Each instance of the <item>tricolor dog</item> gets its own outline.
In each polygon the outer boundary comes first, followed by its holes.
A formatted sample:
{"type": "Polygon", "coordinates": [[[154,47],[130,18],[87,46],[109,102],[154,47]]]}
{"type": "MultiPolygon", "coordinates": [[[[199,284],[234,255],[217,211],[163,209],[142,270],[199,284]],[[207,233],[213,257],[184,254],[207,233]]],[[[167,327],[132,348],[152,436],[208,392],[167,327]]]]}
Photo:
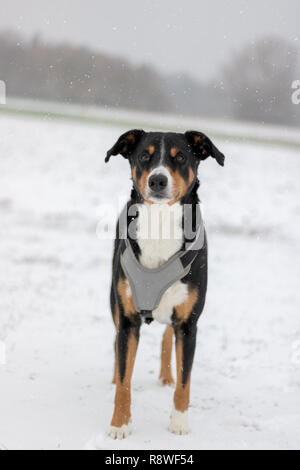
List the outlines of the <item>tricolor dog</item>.
{"type": "Polygon", "coordinates": [[[199,181],[197,175],[199,163],[211,156],[223,167],[225,158],[208,137],[199,132],[189,131],[184,134],[172,133],[146,132],[142,130],[131,130],[122,135],[107,154],[106,163],[113,156],[122,155],[130,163],[133,185],[131,197],[118,223],[114,251],[111,296],[111,308],[116,329],[114,381],[116,385],[115,406],[109,434],[114,439],[125,439],[130,432],[131,412],[131,380],[139,339],[141,324],[156,321],[167,325],[162,341],[160,378],[163,385],[174,384],[171,368],[172,344],[175,335],[177,371],[176,387],[170,425],[170,432],[180,435],[189,433],[188,412],[190,393],[191,373],[196,343],[197,322],[204,308],[207,286],[207,244],[205,231],[202,220],[198,195],[199,181]]]}

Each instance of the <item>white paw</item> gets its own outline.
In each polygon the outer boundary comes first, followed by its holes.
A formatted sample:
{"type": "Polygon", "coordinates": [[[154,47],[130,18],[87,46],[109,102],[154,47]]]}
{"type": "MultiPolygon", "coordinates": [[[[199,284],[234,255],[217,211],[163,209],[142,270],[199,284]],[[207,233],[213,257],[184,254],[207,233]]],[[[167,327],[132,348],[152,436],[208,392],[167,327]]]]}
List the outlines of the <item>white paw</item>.
{"type": "Polygon", "coordinates": [[[188,411],[182,412],[178,411],[173,408],[171,415],[171,420],[169,429],[173,434],[180,435],[185,435],[189,433],[188,415],[188,411]]]}
{"type": "Polygon", "coordinates": [[[115,440],[117,439],[120,440],[124,439],[128,437],[131,431],[130,430],[130,426],[128,425],[122,425],[124,426],[120,427],[111,426],[108,432],[108,436],[115,440]]]}

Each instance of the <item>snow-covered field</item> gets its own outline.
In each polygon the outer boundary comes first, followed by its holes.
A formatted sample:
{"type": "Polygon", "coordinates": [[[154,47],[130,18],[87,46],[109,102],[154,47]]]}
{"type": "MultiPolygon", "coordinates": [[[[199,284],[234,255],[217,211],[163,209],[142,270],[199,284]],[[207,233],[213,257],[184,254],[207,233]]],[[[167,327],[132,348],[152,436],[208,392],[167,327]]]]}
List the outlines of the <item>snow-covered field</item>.
{"type": "Polygon", "coordinates": [[[0,365],[0,447],[11,449],[195,449],[236,448],[245,449],[300,448],[300,291],[299,287],[300,271],[300,166],[299,149],[217,142],[228,158],[224,170],[211,161],[204,162],[200,170],[202,198],[209,237],[210,255],[209,289],[205,311],[199,323],[198,345],[193,372],[190,415],[192,432],[188,437],[172,436],[167,430],[172,403],[173,389],[161,387],[158,382],[160,344],[163,326],[156,324],[143,328],[133,383],[133,432],[127,441],[112,441],[105,435],[113,408],[114,388],[111,384],[113,360],[113,328],[108,304],[112,242],[97,239],[98,207],[130,192],[128,163],[117,157],[108,165],[103,164],[105,152],[124,129],[59,121],[12,117],[0,115],[0,213],[1,217],[0,234],[0,339],[6,344],[6,365],[0,365]]]}

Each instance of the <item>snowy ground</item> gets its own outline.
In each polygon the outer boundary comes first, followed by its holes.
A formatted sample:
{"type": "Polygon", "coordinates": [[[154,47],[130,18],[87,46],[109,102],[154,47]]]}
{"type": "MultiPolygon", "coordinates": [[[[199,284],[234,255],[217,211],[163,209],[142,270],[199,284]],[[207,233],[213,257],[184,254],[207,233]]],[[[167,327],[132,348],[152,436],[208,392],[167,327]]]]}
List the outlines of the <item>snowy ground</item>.
{"type": "Polygon", "coordinates": [[[105,434],[112,414],[114,389],[111,384],[113,357],[113,330],[108,302],[110,277],[111,241],[100,241],[96,236],[98,204],[112,201],[120,194],[128,194],[130,186],[127,163],[116,157],[110,165],[104,166],[104,153],[123,129],[13,117],[1,115],[0,198],[0,258],[0,340],[5,341],[7,361],[0,369],[0,447],[11,449],[131,449],[300,448],[300,366],[296,348],[300,340],[299,250],[300,246],[300,167],[299,150],[218,141],[228,159],[224,170],[211,161],[204,162],[200,172],[202,183],[201,193],[209,236],[210,252],[209,288],[205,313],[200,321],[198,343],[193,374],[191,400],[191,434],[186,437],[174,437],[167,430],[172,402],[172,388],[162,389],[158,382],[159,354],[163,326],[156,324],[143,329],[133,381],[133,433],[126,442],[111,441],[105,434]]]}

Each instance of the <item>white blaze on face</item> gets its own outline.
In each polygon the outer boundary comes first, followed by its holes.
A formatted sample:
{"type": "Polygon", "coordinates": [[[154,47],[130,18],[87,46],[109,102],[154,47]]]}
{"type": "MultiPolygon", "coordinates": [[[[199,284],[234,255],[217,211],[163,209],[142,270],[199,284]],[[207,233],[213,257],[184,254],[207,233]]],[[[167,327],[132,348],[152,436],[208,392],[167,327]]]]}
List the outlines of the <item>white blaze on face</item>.
{"type": "Polygon", "coordinates": [[[159,166],[163,166],[164,159],[166,151],[165,143],[165,139],[163,136],[161,144],[161,155],[160,159],[159,166]]]}
{"type": "Polygon", "coordinates": [[[154,203],[158,203],[162,204],[170,202],[173,198],[172,196],[173,184],[173,180],[171,175],[168,169],[164,164],[166,151],[165,141],[165,137],[162,137],[161,143],[160,154],[160,159],[157,167],[153,169],[153,171],[149,174],[147,182],[147,199],[154,203]],[[159,174],[166,176],[168,180],[168,184],[166,189],[164,198],[156,198],[151,195],[151,191],[149,187],[149,180],[152,176],[157,175],[161,175],[159,174]]]}

